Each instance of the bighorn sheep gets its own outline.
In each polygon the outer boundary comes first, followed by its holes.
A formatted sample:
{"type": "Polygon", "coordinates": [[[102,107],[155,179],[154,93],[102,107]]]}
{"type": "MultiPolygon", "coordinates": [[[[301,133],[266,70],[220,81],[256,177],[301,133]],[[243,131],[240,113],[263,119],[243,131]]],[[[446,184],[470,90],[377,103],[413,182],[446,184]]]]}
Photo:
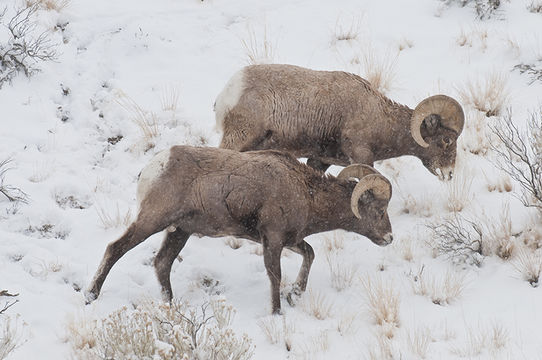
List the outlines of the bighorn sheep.
{"type": "Polygon", "coordinates": [[[234,75],[217,98],[215,105],[217,127],[224,132],[220,147],[239,151],[273,149],[288,151],[298,157],[307,157],[309,166],[325,171],[331,163],[344,166],[353,163],[373,165],[373,161],[407,155],[413,155],[419,158],[430,171],[441,179],[451,178],[456,156],[456,141],[464,126],[464,116],[462,108],[458,102],[446,95],[434,95],[420,102],[414,110],[391,100],[371,86],[369,82],[353,74],[335,71],[317,71],[295,66],[274,64],[247,66],[234,75]]]}
{"type": "Polygon", "coordinates": [[[138,200],[140,207],[137,218],[120,238],[108,245],[102,261],[86,294],[88,303],[96,298],[111,267],[128,251],[155,233],[167,229],[167,234],[154,260],[154,265],[165,301],[172,300],[170,273],[172,264],[191,234],[215,237],[232,235],[262,243],[264,263],[271,283],[272,313],[280,312],[279,286],[281,277],[280,254],[286,246],[304,257],[294,288],[297,295],[305,290],[309,272],[314,256],[313,248],[303,240],[307,235],[337,229],[342,229],[364,235],[378,245],[384,246],[392,241],[391,226],[387,212],[387,207],[391,194],[391,184],[375,170],[365,165],[352,165],[344,169],[337,177],[327,176],[299,162],[289,154],[272,151],[258,151],[242,153],[224,149],[182,146],[176,146],[157,154],[141,173],[138,185],[138,200]]]}

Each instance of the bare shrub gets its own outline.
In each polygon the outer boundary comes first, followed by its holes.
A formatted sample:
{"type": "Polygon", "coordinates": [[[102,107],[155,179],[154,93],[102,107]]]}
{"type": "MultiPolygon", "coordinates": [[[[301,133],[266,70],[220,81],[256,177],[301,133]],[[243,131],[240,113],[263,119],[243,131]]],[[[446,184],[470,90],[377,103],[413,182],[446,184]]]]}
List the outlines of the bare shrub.
{"type": "MultiPolygon", "coordinates": [[[[0,308],[0,360],[4,360],[18,348],[24,341],[23,337],[24,335],[20,324],[19,317],[11,318],[5,312],[18,302],[16,298],[15,300],[7,301],[0,308]]],[[[19,294],[11,294],[6,290],[2,290],[0,293],[0,297],[15,297],[19,294]]]]}
{"type": "Polygon", "coordinates": [[[474,8],[476,15],[478,19],[483,20],[489,19],[494,17],[500,13],[501,0],[442,0],[448,5],[456,5],[461,7],[470,6],[474,8]]]}
{"type": "Polygon", "coordinates": [[[542,61],[537,62],[539,63],[533,64],[529,64],[523,63],[515,65],[513,69],[517,70],[521,73],[519,74],[524,74],[530,77],[529,85],[533,84],[536,81],[541,81],[542,83],[542,61]]]}
{"type": "Polygon", "coordinates": [[[79,327],[72,324],[67,327],[67,340],[77,358],[124,359],[132,358],[143,359],[159,358],[168,359],[178,359],[243,360],[252,358],[254,348],[249,338],[245,335],[238,337],[230,327],[234,312],[233,308],[221,300],[212,300],[197,308],[178,301],[170,304],[161,304],[151,303],[139,306],[133,312],[125,307],[111,314],[101,321],[87,322],[83,326],[79,327]],[[209,307],[213,309],[213,315],[209,314],[209,307]]]}
{"type": "Polygon", "coordinates": [[[443,255],[455,263],[463,263],[480,266],[483,260],[483,245],[482,230],[479,225],[474,222],[463,217],[457,213],[453,213],[452,215],[437,222],[426,224],[432,233],[430,245],[436,250],[439,255],[443,255]]]}
{"type": "Polygon", "coordinates": [[[369,278],[362,279],[362,284],[365,290],[368,307],[375,323],[380,326],[383,333],[389,339],[393,338],[395,330],[400,326],[399,313],[400,299],[400,295],[391,282],[384,282],[382,278],[377,277],[373,279],[369,278]]]}
{"type": "Polygon", "coordinates": [[[527,7],[528,10],[533,13],[542,13],[542,0],[531,0],[531,2],[527,7]]]}
{"type": "Polygon", "coordinates": [[[507,84],[507,77],[500,73],[496,72],[491,72],[493,73],[486,74],[483,79],[479,79],[475,81],[469,80],[464,87],[457,88],[462,103],[471,107],[483,113],[488,117],[496,116],[500,115],[502,111],[506,106],[509,100],[509,92],[507,84]]]}
{"type": "Polygon", "coordinates": [[[55,49],[56,45],[52,43],[47,30],[38,34],[35,16],[39,8],[39,4],[27,4],[26,6],[20,7],[15,9],[15,13],[8,19],[4,19],[7,13],[7,7],[0,11],[0,39],[4,39],[0,42],[0,89],[5,82],[10,83],[17,74],[22,73],[28,77],[41,70],[37,65],[41,62],[54,60],[57,56],[55,49]]]}
{"type": "Polygon", "coordinates": [[[246,38],[241,38],[241,43],[245,51],[248,65],[261,64],[266,64],[273,63],[275,60],[276,43],[274,43],[268,38],[267,31],[267,26],[263,25],[263,32],[260,37],[252,25],[247,24],[247,31],[246,38]]]}
{"type": "Polygon", "coordinates": [[[521,131],[513,121],[511,109],[501,118],[497,125],[491,127],[492,132],[500,142],[497,144],[492,144],[492,149],[497,155],[497,159],[493,161],[495,166],[506,173],[520,185],[522,192],[519,198],[526,207],[533,207],[542,212],[542,107],[536,112],[532,112],[527,122],[527,127],[525,131],[521,131]]]}
{"type": "Polygon", "coordinates": [[[411,277],[413,290],[415,294],[427,297],[436,305],[448,305],[455,299],[460,297],[465,287],[465,277],[459,273],[448,271],[443,276],[431,275],[424,272],[425,266],[423,266],[417,274],[411,277]]]}
{"type": "Polygon", "coordinates": [[[24,192],[18,188],[11,185],[6,184],[5,178],[8,171],[12,169],[9,166],[12,160],[13,159],[7,159],[0,162],[0,195],[2,195],[6,198],[11,202],[17,202],[28,203],[28,195],[24,192]]]}
{"type": "Polygon", "coordinates": [[[530,285],[534,287],[538,287],[539,283],[540,274],[542,273],[542,256],[539,251],[534,251],[527,249],[523,249],[519,251],[517,256],[513,263],[515,268],[522,276],[525,281],[529,282],[530,285]]]}

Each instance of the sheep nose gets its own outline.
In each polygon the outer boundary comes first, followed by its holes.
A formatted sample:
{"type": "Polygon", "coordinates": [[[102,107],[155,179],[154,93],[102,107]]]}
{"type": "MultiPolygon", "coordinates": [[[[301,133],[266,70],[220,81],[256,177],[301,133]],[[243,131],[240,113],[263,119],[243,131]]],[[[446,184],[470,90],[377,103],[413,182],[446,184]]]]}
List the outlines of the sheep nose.
{"type": "Polygon", "coordinates": [[[392,243],[393,239],[393,234],[391,233],[386,233],[388,234],[384,235],[383,240],[384,238],[385,245],[388,245],[392,243]]]}

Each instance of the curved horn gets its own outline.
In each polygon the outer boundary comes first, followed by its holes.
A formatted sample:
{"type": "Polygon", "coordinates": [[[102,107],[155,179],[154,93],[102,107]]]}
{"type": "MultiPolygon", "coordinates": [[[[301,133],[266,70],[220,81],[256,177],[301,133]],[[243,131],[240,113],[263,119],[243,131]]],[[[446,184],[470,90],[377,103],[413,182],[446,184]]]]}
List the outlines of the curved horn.
{"type": "Polygon", "coordinates": [[[364,177],[355,187],[352,193],[351,200],[351,208],[355,216],[360,219],[361,217],[358,206],[358,202],[360,197],[368,190],[372,190],[375,198],[388,201],[390,200],[392,192],[392,187],[390,182],[383,176],[379,174],[371,174],[364,177]]]}
{"type": "Polygon", "coordinates": [[[377,170],[372,167],[368,165],[360,164],[353,164],[344,168],[337,176],[338,179],[344,179],[348,180],[350,178],[358,178],[360,181],[364,177],[370,174],[381,174],[377,170]]]}
{"type": "Polygon", "coordinates": [[[445,95],[434,95],[423,100],[417,105],[412,114],[410,128],[412,136],[419,145],[423,147],[428,147],[429,145],[422,137],[420,132],[421,126],[425,118],[431,114],[435,114],[441,116],[441,125],[452,130],[456,131],[459,136],[464,126],[464,113],[460,104],[454,99],[445,95]]]}

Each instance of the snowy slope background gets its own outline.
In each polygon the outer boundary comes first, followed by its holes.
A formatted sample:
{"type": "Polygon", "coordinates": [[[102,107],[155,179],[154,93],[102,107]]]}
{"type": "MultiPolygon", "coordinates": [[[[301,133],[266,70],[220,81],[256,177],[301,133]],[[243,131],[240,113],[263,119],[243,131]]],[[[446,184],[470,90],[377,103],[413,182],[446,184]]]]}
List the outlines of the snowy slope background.
{"type": "MultiPolygon", "coordinates": [[[[41,8],[34,18],[39,31],[47,29],[58,54],[56,61],[38,64],[42,71],[29,78],[19,75],[0,89],[0,160],[13,159],[3,181],[29,194],[29,204],[11,202],[0,195],[0,289],[19,294],[16,298],[0,297],[0,306],[19,300],[0,316],[2,327],[10,316],[19,345],[8,359],[52,359],[79,358],[69,339],[74,327],[83,327],[83,320],[102,319],[121,307],[161,299],[151,260],[163,236],[159,233],[128,253],[112,270],[97,301],[85,306],[83,292],[94,274],[107,244],[120,236],[135,213],[136,176],[154,154],[175,144],[218,146],[220,135],[214,127],[213,101],[231,75],[250,61],[288,63],[323,70],[345,70],[365,76],[372,72],[384,74],[382,88],[393,100],[413,107],[429,94],[446,93],[463,103],[468,118],[458,151],[458,181],[443,185],[416,158],[406,157],[384,161],[376,165],[395,185],[389,211],[395,237],[394,244],[381,249],[362,236],[337,231],[308,238],[317,253],[309,279],[309,290],[294,308],[283,301],[283,320],[270,317],[269,282],[258,245],[243,240],[235,250],[231,239],[191,238],[175,263],[171,277],[174,295],[196,306],[213,294],[220,293],[237,311],[231,326],[237,335],[247,333],[255,346],[253,359],[319,358],[324,359],[457,359],[541,359],[542,292],[524,279],[520,248],[528,233],[535,242],[542,238],[537,213],[524,207],[514,194],[522,192],[519,186],[493,166],[486,125],[496,121],[469,103],[469,87],[481,94],[488,83],[501,87],[495,102],[513,110],[513,120],[523,128],[530,112],[541,106],[542,83],[512,70],[516,64],[542,61],[542,13],[528,11],[535,1],[505,1],[490,19],[478,19],[472,4],[462,7],[435,0],[339,1],[278,0],[261,2],[238,0],[70,1],[58,9],[41,8]],[[480,266],[455,262],[433,250],[434,237],[425,225],[451,215],[450,197],[459,199],[460,215],[504,236],[517,235],[509,241],[517,243],[508,261],[491,254],[483,258],[480,266]],[[370,301],[370,289],[387,288],[386,296],[396,301],[397,315],[380,325],[370,301]],[[343,290],[334,285],[330,264],[354,276],[343,290]],[[279,341],[271,341],[264,324],[274,324],[279,341]],[[143,119],[155,125],[144,129],[137,123],[143,119]],[[319,308],[317,318],[310,304],[319,308]]],[[[285,284],[293,282],[302,260],[298,255],[285,251],[282,261],[285,284]]],[[[0,0],[0,8],[8,7],[8,14],[23,1],[0,0]]]]}

